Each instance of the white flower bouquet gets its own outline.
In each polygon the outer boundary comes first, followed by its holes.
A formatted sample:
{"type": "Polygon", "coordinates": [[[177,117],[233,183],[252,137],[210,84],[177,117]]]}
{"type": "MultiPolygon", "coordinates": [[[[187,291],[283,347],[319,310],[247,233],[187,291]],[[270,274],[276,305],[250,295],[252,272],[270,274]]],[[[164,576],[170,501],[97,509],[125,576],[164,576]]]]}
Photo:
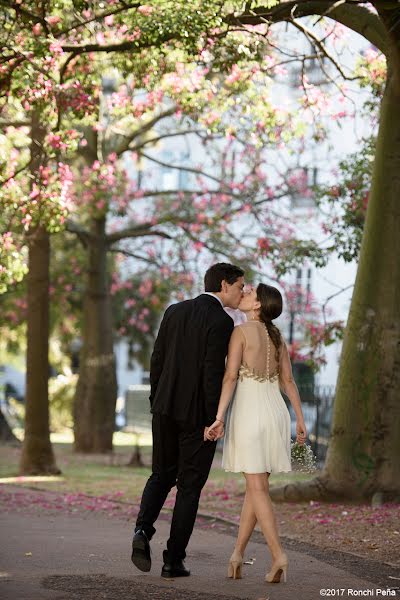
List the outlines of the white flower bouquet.
{"type": "Polygon", "coordinates": [[[296,441],[291,441],[291,456],[292,466],[294,470],[306,473],[310,473],[314,472],[317,468],[316,463],[316,458],[310,445],[306,444],[300,444],[296,441]]]}

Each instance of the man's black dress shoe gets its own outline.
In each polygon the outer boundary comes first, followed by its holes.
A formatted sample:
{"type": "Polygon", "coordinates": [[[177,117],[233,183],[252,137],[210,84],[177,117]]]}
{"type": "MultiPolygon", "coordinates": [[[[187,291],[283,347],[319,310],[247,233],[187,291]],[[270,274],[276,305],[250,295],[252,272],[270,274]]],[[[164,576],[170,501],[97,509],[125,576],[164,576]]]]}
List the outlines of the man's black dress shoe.
{"type": "Polygon", "coordinates": [[[150,571],[151,567],[151,553],[149,541],[144,531],[143,530],[139,530],[134,533],[132,544],[132,552],[131,559],[134,565],[140,570],[146,572],[150,571]]]}
{"type": "Polygon", "coordinates": [[[160,575],[164,578],[168,578],[185,577],[190,576],[190,572],[185,566],[183,560],[179,560],[172,562],[165,561],[160,575]]]}

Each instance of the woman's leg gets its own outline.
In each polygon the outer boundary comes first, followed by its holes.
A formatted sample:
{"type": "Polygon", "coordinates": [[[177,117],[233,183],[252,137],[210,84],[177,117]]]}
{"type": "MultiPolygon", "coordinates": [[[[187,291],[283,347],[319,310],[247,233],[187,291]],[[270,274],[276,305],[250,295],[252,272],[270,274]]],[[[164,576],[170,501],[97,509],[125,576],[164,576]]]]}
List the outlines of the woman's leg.
{"type": "Polygon", "coordinates": [[[247,545],[250,538],[257,522],[257,519],[254,512],[248,493],[246,491],[242,507],[239,526],[238,536],[236,541],[235,550],[238,550],[243,557],[247,545]]]}
{"type": "MultiPolygon", "coordinates": [[[[269,489],[268,474],[245,474],[246,482],[246,496],[248,500],[248,504],[254,515],[253,518],[258,521],[271,553],[273,561],[279,558],[284,552],[280,542],[275,516],[271,500],[269,494],[269,489]]],[[[247,520],[250,524],[250,511],[246,512],[247,520]]],[[[245,511],[249,511],[248,506],[245,511]]]]}

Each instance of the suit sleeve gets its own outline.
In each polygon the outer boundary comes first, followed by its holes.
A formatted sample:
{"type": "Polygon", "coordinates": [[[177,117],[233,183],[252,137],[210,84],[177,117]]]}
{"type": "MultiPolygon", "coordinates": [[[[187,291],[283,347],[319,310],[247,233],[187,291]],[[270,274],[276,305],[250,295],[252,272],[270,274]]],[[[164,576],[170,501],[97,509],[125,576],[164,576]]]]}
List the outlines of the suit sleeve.
{"type": "Polygon", "coordinates": [[[167,325],[171,307],[169,307],[166,311],[161,322],[158,334],[156,338],[154,347],[150,362],[150,387],[151,387],[149,400],[151,407],[153,402],[159,381],[163,368],[165,357],[165,351],[167,340],[167,325]]]}
{"type": "Polygon", "coordinates": [[[214,422],[220,396],[225,367],[225,359],[227,354],[229,342],[234,326],[232,319],[229,318],[214,324],[210,330],[208,337],[206,353],[204,365],[203,382],[205,405],[206,425],[210,425],[214,422]]]}

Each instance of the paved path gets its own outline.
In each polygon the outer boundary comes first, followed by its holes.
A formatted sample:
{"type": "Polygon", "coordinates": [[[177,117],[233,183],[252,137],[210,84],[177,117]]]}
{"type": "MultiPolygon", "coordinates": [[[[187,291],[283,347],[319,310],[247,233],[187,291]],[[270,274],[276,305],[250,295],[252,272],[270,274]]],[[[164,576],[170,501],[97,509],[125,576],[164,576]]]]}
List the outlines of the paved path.
{"type": "Polygon", "coordinates": [[[371,590],[370,594],[376,596],[376,586],[366,579],[301,552],[289,550],[289,581],[285,584],[268,584],[263,581],[269,557],[265,545],[257,542],[250,542],[246,558],[255,557],[254,565],[245,565],[243,579],[235,581],[226,578],[226,563],[231,551],[233,542],[232,536],[211,529],[197,528],[192,537],[186,562],[192,573],[192,577],[167,581],[160,578],[162,551],[168,535],[168,521],[158,521],[158,530],[152,541],[153,565],[151,573],[144,574],[135,569],[130,560],[131,523],[97,514],[49,514],[41,513],[25,514],[11,510],[0,515],[0,599],[6,600],[231,600],[238,598],[253,600],[318,600],[321,588],[345,588],[344,598],[352,597],[346,592],[348,588],[356,590],[371,590]]]}

